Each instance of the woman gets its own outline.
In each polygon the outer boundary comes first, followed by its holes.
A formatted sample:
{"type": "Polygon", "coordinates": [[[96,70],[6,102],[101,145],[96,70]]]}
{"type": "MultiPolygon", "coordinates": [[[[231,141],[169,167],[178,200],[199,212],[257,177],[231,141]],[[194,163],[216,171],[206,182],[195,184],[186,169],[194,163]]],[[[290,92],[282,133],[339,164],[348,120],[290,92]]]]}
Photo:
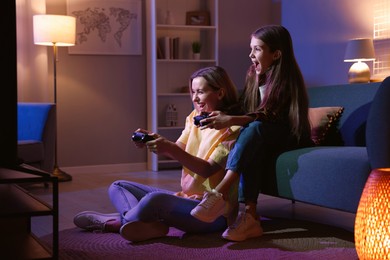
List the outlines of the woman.
{"type": "Polygon", "coordinates": [[[186,119],[185,128],[178,140],[174,143],[157,134],[150,133],[146,130],[138,129],[136,133],[144,133],[154,138],[146,143],[134,142],[140,148],[146,146],[152,152],[173,158],[183,165],[181,180],[182,190],[177,193],[124,180],[116,181],[109,187],[109,196],[118,213],[110,214],[105,214],[89,211],[82,212],[75,216],[74,221],[75,225],[81,228],[89,230],[100,230],[120,233],[124,238],[130,241],[139,241],[164,236],[168,233],[169,227],[174,227],[187,232],[213,232],[227,228],[229,219],[234,221],[237,211],[237,185],[232,185],[227,192],[227,202],[223,214],[211,223],[205,223],[191,216],[190,212],[202,199],[204,192],[213,190],[224,177],[227,157],[238,135],[239,127],[226,127],[218,129],[209,129],[201,130],[194,122],[194,117],[216,110],[221,110],[229,114],[237,112],[235,108],[238,102],[237,91],[233,83],[223,68],[215,66],[197,70],[190,78],[189,84],[194,110],[186,119]]]}
{"type": "Polygon", "coordinates": [[[228,158],[226,175],[220,184],[212,191],[205,194],[201,203],[192,210],[191,214],[201,220],[211,222],[223,212],[229,187],[241,177],[239,202],[245,203],[245,212],[240,213],[235,223],[229,227],[223,234],[223,238],[234,241],[242,241],[252,237],[261,236],[263,232],[256,209],[258,196],[261,189],[274,188],[262,186],[262,182],[272,180],[275,184],[275,163],[278,156],[283,152],[300,147],[311,146],[312,142],[310,138],[310,126],[308,118],[308,98],[302,74],[297,63],[294,55],[291,37],[287,29],[278,25],[269,25],[256,30],[251,36],[249,57],[253,63],[248,70],[242,102],[246,114],[240,116],[228,115],[220,111],[213,111],[208,118],[201,121],[206,125],[201,129],[222,129],[234,125],[242,126],[240,134],[233,149],[230,153],[228,158]]]}

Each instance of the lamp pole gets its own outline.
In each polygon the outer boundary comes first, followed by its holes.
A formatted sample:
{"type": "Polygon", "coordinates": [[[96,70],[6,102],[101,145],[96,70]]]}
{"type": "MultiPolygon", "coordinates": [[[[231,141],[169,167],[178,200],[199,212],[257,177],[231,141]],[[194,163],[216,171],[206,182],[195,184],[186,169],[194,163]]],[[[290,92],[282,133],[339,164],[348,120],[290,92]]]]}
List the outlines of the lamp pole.
{"type": "Polygon", "coordinates": [[[75,45],[76,20],[75,17],[59,15],[34,15],[33,19],[34,37],[34,43],[38,45],[53,46],[53,67],[54,89],[55,118],[55,129],[54,152],[54,166],[52,174],[53,176],[57,176],[59,182],[72,180],[72,176],[61,170],[58,165],[58,145],[57,138],[58,140],[57,114],[58,116],[57,107],[57,80],[56,76],[57,72],[57,50],[58,46],[71,46],[75,45]]]}
{"type": "Polygon", "coordinates": [[[54,88],[54,93],[55,113],[55,139],[54,143],[55,147],[54,154],[54,165],[53,172],[52,174],[57,177],[60,182],[70,181],[72,180],[72,176],[61,170],[58,165],[58,144],[57,117],[58,113],[57,110],[58,106],[57,105],[57,79],[56,75],[57,65],[56,67],[57,59],[57,45],[54,41],[53,44],[53,68],[54,88]]]}

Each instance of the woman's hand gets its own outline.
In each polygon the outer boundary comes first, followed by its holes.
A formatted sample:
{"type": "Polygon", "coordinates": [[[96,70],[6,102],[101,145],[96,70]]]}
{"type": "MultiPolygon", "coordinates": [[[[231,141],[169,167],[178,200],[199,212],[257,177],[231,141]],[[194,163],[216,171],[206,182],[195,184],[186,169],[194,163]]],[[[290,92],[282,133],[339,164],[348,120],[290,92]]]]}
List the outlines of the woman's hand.
{"type": "Polygon", "coordinates": [[[155,139],[147,142],[145,144],[148,150],[154,153],[171,157],[171,156],[174,151],[176,144],[161,136],[159,136],[157,135],[155,139]]]}
{"type": "Polygon", "coordinates": [[[208,128],[213,129],[219,130],[231,126],[231,116],[227,115],[220,111],[214,111],[210,113],[208,118],[201,120],[203,126],[200,127],[201,130],[208,128]]]}
{"type": "Polygon", "coordinates": [[[159,135],[151,132],[147,130],[139,128],[133,133],[133,137],[132,136],[133,142],[137,148],[141,148],[145,147],[146,143],[145,141],[141,141],[141,140],[138,141],[133,138],[134,136],[135,133],[141,133],[149,136],[153,138],[151,139],[156,139],[160,137],[159,135]]]}

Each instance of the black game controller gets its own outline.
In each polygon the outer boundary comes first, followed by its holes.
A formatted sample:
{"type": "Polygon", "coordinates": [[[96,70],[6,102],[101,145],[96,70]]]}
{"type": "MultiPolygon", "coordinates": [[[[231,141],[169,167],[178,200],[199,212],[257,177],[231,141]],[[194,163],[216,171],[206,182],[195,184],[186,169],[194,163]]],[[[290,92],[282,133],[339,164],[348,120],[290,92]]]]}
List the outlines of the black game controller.
{"type": "Polygon", "coordinates": [[[199,115],[194,117],[194,124],[197,126],[204,126],[208,124],[209,123],[211,122],[207,122],[201,123],[200,121],[206,118],[208,118],[210,113],[206,112],[203,112],[199,115]]]}
{"type": "Polygon", "coordinates": [[[151,136],[147,134],[140,132],[134,132],[132,136],[132,140],[135,142],[140,142],[145,143],[149,141],[154,140],[154,137],[151,136]]]}

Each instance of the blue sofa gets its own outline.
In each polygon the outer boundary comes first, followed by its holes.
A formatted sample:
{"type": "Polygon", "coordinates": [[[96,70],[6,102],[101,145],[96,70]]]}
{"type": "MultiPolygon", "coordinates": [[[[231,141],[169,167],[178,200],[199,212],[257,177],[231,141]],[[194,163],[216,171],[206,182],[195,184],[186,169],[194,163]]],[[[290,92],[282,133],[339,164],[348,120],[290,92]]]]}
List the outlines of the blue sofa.
{"type": "Polygon", "coordinates": [[[382,83],[352,84],[345,85],[325,86],[308,88],[310,107],[343,106],[344,110],[338,123],[339,132],[344,143],[342,146],[318,146],[294,150],[283,153],[278,157],[276,165],[276,174],[277,194],[269,194],[289,199],[352,213],[356,213],[361,195],[366,181],[372,168],[385,167],[390,167],[387,163],[381,163],[385,160],[390,161],[390,143],[385,143],[379,153],[377,150],[382,140],[390,139],[389,119],[390,109],[388,104],[390,97],[390,76],[382,83]],[[366,131],[366,127],[385,123],[387,127],[380,126],[366,131]],[[378,104],[371,113],[371,104],[378,104]],[[376,162],[378,157],[386,158],[380,162],[376,162]],[[379,88],[382,92],[377,94],[379,88]]]}
{"type": "Polygon", "coordinates": [[[52,172],[54,167],[55,145],[55,104],[51,103],[35,103],[19,102],[17,105],[17,119],[18,139],[17,152],[21,163],[27,164],[47,172],[52,172]]]}

